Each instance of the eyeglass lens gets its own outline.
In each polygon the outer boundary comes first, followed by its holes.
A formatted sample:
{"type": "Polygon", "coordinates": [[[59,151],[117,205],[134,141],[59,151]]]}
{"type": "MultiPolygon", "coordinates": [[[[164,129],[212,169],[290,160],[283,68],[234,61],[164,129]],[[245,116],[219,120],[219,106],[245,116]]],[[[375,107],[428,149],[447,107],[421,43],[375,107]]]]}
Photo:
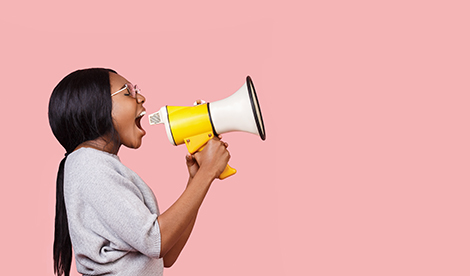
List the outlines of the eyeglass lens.
{"type": "Polygon", "coordinates": [[[127,87],[127,89],[130,94],[133,98],[136,98],[136,94],[140,92],[140,90],[137,85],[133,86],[130,84],[128,84],[127,87]]]}

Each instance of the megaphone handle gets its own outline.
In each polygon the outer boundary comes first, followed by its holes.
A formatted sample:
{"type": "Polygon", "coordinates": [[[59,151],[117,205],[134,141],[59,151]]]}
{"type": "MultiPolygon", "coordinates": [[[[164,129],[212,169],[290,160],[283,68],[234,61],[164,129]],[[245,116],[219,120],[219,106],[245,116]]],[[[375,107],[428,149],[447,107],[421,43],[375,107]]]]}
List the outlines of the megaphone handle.
{"type": "MultiPolygon", "coordinates": [[[[227,164],[224,170],[219,176],[218,178],[221,180],[222,180],[230,176],[234,175],[237,171],[237,170],[233,168],[228,164],[227,164]]],[[[203,146],[197,151],[201,151],[205,146],[203,146]]]]}
{"type": "MultiPolygon", "coordinates": [[[[192,154],[197,151],[201,151],[205,146],[206,143],[213,137],[213,133],[212,132],[208,132],[191,137],[184,140],[190,154],[191,153],[192,154]]],[[[235,169],[231,167],[227,164],[226,168],[224,170],[220,175],[218,178],[222,180],[236,173],[236,169],[235,169]]]]}
{"type": "Polygon", "coordinates": [[[232,175],[234,175],[237,171],[237,170],[233,168],[229,165],[227,163],[227,165],[222,173],[220,174],[219,179],[223,180],[224,179],[232,175]]]}

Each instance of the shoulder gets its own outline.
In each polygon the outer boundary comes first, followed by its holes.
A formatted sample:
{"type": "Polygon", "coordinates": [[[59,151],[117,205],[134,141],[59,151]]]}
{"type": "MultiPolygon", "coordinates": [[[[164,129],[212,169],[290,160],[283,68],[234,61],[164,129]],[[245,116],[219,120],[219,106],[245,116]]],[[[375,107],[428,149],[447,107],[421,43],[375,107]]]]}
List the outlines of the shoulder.
{"type": "Polygon", "coordinates": [[[124,181],[129,178],[130,170],[122,164],[117,156],[101,151],[89,148],[82,148],[72,153],[67,157],[64,170],[64,177],[65,183],[74,183],[75,189],[86,184],[87,187],[91,187],[97,185],[102,186],[107,184],[105,183],[118,183],[124,181]]]}
{"type": "Polygon", "coordinates": [[[76,167],[84,168],[82,167],[89,168],[93,168],[97,166],[99,167],[110,166],[117,166],[122,165],[118,157],[115,155],[105,152],[90,148],[82,148],[70,154],[67,158],[65,166],[69,168],[78,168],[76,167]]]}
{"type": "Polygon", "coordinates": [[[91,176],[96,173],[101,176],[117,174],[132,179],[136,176],[134,172],[122,163],[117,155],[112,154],[102,151],[90,148],[82,148],[72,153],[67,157],[65,165],[65,175],[80,175],[91,176]]]}
{"type": "Polygon", "coordinates": [[[75,202],[79,202],[96,203],[101,206],[104,202],[109,205],[115,204],[122,204],[122,199],[136,204],[140,204],[148,197],[152,202],[155,201],[152,191],[136,173],[121,163],[118,156],[88,148],[83,148],[74,152],[67,157],[64,170],[64,196],[69,205],[75,202]]]}
{"type": "Polygon", "coordinates": [[[123,165],[117,156],[112,154],[89,148],[82,148],[72,153],[67,157],[64,170],[64,188],[65,194],[78,194],[85,198],[89,196],[96,198],[103,197],[113,196],[134,194],[141,198],[142,194],[139,188],[139,183],[143,182],[137,174],[130,169],[123,165]]]}

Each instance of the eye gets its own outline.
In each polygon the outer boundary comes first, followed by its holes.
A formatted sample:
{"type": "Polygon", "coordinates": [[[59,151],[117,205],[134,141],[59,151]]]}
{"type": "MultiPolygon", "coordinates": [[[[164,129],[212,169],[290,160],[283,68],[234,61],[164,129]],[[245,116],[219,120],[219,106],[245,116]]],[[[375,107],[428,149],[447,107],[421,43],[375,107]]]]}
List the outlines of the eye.
{"type": "Polygon", "coordinates": [[[129,89],[128,85],[126,83],[126,91],[128,92],[123,95],[127,96],[131,96],[132,94],[130,90],[129,89]]]}

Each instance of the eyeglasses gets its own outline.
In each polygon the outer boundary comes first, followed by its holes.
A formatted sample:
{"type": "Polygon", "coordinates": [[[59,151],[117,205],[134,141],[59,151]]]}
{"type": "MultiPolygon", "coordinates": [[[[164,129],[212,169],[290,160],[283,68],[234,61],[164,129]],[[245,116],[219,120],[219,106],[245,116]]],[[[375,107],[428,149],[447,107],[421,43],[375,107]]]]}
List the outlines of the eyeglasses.
{"type": "Polygon", "coordinates": [[[125,87],[117,91],[112,94],[111,93],[111,97],[126,89],[129,93],[131,97],[136,98],[138,92],[139,94],[140,92],[140,90],[137,85],[133,86],[130,84],[125,84],[125,87]]]}

